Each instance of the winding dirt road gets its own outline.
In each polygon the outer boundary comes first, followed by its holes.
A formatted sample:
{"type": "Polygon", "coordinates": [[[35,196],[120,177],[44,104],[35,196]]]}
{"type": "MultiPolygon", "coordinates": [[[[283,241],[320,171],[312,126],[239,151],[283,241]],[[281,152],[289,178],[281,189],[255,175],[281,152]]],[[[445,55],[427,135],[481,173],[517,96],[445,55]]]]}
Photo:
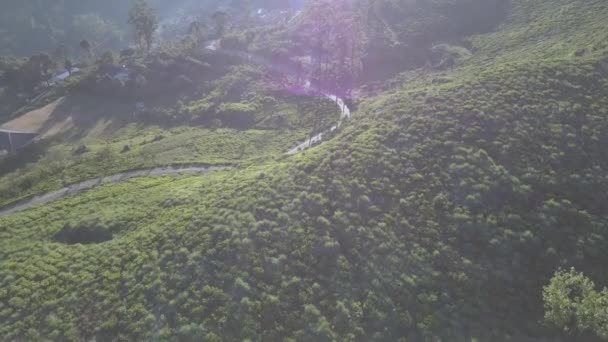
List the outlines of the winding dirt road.
{"type": "MultiPolygon", "coordinates": [[[[307,80],[301,86],[309,91],[314,90],[317,94],[321,94],[336,104],[340,110],[340,116],[338,122],[330,128],[313,136],[289,150],[285,154],[293,155],[298,153],[311,147],[315,144],[323,140],[324,135],[337,130],[345,119],[351,119],[351,111],[342,98],[330,93],[326,92],[312,84],[311,80],[307,80]]],[[[259,64],[278,71],[284,74],[296,74],[285,65],[277,65],[270,62],[266,58],[242,51],[225,49],[221,47],[221,43],[219,39],[203,42],[204,49],[215,52],[227,54],[233,56],[237,56],[249,62],[259,64]]]]}
{"type": "MultiPolygon", "coordinates": [[[[173,174],[188,173],[194,173],[205,174],[214,171],[226,170],[230,167],[222,166],[174,166],[172,167],[160,167],[148,169],[125,172],[109,176],[92,179],[68,186],[52,192],[36,196],[32,198],[24,200],[0,209],[0,217],[7,216],[16,212],[55,201],[62,198],[88,190],[101,185],[115,183],[138,177],[155,177],[173,174]]],[[[292,155],[309,148],[316,143],[321,141],[325,135],[338,129],[344,120],[351,118],[351,112],[349,108],[342,99],[334,95],[329,94],[324,96],[337,104],[341,112],[338,123],[327,130],[317,134],[289,150],[287,154],[292,155]]]]}
{"type": "Polygon", "coordinates": [[[340,127],[343,121],[351,118],[351,112],[348,106],[344,102],[343,100],[335,95],[326,95],[324,96],[337,104],[341,112],[339,120],[337,124],[332,126],[331,128],[323,132],[319,133],[315,135],[288,151],[287,154],[292,155],[309,148],[318,142],[322,141],[323,136],[336,130],[340,127]]]}
{"type": "MultiPolygon", "coordinates": [[[[85,191],[101,185],[115,183],[138,177],[155,177],[173,174],[190,173],[194,173],[205,174],[210,172],[228,169],[230,167],[224,166],[174,166],[170,167],[160,167],[148,169],[125,172],[109,176],[96,178],[65,187],[64,188],[15,203],[0,209],[0,218],[22,210],[49,203],[65,197],[85,191]]],[[[338,122],[329,129],[315,135],[286,152],[290,156],[309,148],[316,143],[321,141],[325,135],[338,129],[344,120],[351,118],[351,109],[345,104],[344,100],[333,94],[324,94],[324,96],[336,104],[340,110],[340,116],[338,122]]],[[[218,50],[219,46],[218,41],[212,41],[211,44],[207,44],[205,48],[211,50],[218,50]]],[[[312,88],[311,82],[308,80],[304,86],[308,89],[312,88]]],[[[254,59],[252,55],[246,54],[247,59],[251,60],[254,59]]]]}
{"type": "Polygon", "coordinates": [[[68,186],[55,191],[30,198],[0,209],[0,217],[6,216],[22,210],[49,203],[65,197],[79,193],[96,187],[102,185],[115,183],[138,177],[156,177],[174,174],[191,173],[205,174],[210,172],[228,169],[230,167],[224,166],[198,166],[178,166],[160,167],[148,169],[125,172],[109,176],[92,179],[68,186]]]}

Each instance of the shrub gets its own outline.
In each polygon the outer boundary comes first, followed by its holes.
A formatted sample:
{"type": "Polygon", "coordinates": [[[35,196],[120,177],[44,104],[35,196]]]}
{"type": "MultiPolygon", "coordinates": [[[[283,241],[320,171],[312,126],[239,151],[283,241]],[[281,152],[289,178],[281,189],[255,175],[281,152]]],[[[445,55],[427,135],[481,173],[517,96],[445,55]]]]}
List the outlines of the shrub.
{"type": "Polygon", "coordinates": [[[221,117],[223,122],[227,125],[233,127],[241,129],[248,128],[255,124],[255,115],[257,111],[255,107],[249,104],[243,103],[222,103],[217,110],[217,114],[221,117]]]}

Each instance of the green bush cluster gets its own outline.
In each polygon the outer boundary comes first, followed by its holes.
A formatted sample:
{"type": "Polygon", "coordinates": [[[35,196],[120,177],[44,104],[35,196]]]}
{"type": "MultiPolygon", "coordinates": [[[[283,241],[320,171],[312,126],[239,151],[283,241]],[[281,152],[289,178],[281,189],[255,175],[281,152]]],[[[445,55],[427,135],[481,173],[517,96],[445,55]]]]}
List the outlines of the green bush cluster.
{"type": "Polygon", "coordinates": [[[608,289],[604,288],[601,292],[596,290],[594,282],[571,267],[570,271],[559,271],[552,277],[550,282],[543,290],[543,297],[545,305],[545,321],[561,329],[574,339],[583,340],[593,338],[589,335],[593,333],[604,339],[608,337],[608,317],[605,309],[608,302],[608,289]]]}

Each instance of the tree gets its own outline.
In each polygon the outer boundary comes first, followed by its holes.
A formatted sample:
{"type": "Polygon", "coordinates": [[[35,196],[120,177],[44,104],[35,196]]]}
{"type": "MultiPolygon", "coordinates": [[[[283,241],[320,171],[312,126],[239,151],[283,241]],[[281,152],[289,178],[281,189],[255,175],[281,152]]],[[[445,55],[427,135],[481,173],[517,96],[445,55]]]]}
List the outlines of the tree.
{"type": "Polygon", "coordinates": [[[220,11],[216,11],[212,16],[212,18],[215,24],[215,37],[217,38],[221,38],[226,30],[228,15],[226,12],[220,11]]]}
{"type": "Polygon", "coordinates": [[[198,20],[191,23],[189,29],[189,41],[196,47],[203,41],[207,38],[208,34],[208,29],[207,25],[203,22],[198,20]]]}
{"type": "Polygon", "coordinates": [[[135,55],[136,51],[135,50],[131,48],[126,48],[128,49],[123,49],[120,53],[120,58],[123,60],[128,59],[135,55]]]}
{"type": "Polygon", "coordinates": [[[59,63],[63,61],[67,58],[68,54],[68,49],[66,45],[62,44],[58,46],[53,53],[53,59],[59,63]]]}
{"type": "Polygon", "coordinates": [[[12,67],[12,68],[7,69],[4,73],[2,78],[4,82],[8,87],[8,89],[12,91],[17,92],[21,89],[23,80],[21,76],[21,68],[12,67]]]}
{"type": "Polygon", "coordinates": [[[348,2],[338,2],[326,0],[315,0],[309,2],[298,27],[294,32],[294,40],[301,40],[304,48],[312,53],[314,63],[312,73],[317,85],[342,97],[348,96],[354,87],[361,72],[365,38],[364,29],[360,23],[358,10],[348,2]]]}
{"type": "Polygon", "coordinates": [[[11,92],[17,92],[21,90],[22,82],[21,71],[27,60],[19,58],[9,57],[0,57],[0,83],[8,87],[11,92]]]}
{"type": "Polygon", "coordinates": [[[73,64],[71,60],[67,59],[65,59],[64,63],[64,67],[70,76],[72,75],[73,64]]]}
{"type": "Polygon", "coordinates": [[[91,48],[90,43],[86,40],[82,40],[79,44],[80,48],[84,50],[89,50],[91,48]]]}
{"type": "Polygon", "coordinates": [[[155,32],[158,28],[158,18],[155,12],[145,0],[137,0],[130,12],[129,15],[128,23],[134,26],[136,44],[142,49],[148,51],[152,48],[153,37],[155,32]]]}
{"type": "Polygon", "coordinates": [[[111,51],[106,51],[101,57],[100,61],[102,64],[114,64],[116,60],[114,53],[111,51]]]}
{"type": "Polygon", "coordinates": [[[197,40],[203,39],[205,36],[207,31],[207,27],[205,23],[200,21],[196,21],[192,22],[189,28],[189,34],[195,38],[197,40]]]}
{"type": "Polygon", "coordinates": [[[104,19],[96,14],[81,14],[74,17],[72,24],[72,30],[70,35],[75,43],[84,36],[92,45],[96,46],[96,47],[103,44],[105,48],[112,47],[117,47],[118,43],[122,40],[121,33],[118,27],[110,21],[104,19]]]}
{"type": "Polygon", "coordinates": [[[54,63],[51,57],[45,53],[32,55],[26,64],[22,67],[21,71],[22,83],[26,90],[33,91],[38,84],[42,81],[45,81],[49,87],[50,85],[51,73],[54,63]]]}
{"type": "MultiPolygon", "coordinates": [[[[319,97],[324,100],[323,94],[330,93],[342,98],[349,96],[356,84],[362,68],[363,44],[365,37],[363,30],[359,23],[357,9],[347,2],[339,2],[328,0],[313,0],[308,3],[298,27],[294,32],[294,40],[300,40],[305,50],[311,51],[313,63],[311,73],[314,86],[320,90],[319,97]]],[[[317,124],[321,122],[322,117],[316,116],[311,135],[312,136],[318,131],[317,124]]]]}
{"type": "Polygon", "coordinates": [[[579,335],[587,331],[592,332],[605,339],[608,338],[608,297],[608,289],[604,288],[601,292],[595,291],[595,283],[573,268],[569,271],[560,271],[555,274],[548,285],[543,288],[543,295],[545,311],[545,320],[549,323],[564,330],[566,332],[573,335],[579,335]]]}
{"type": "Polygon", "coordinates": [[[79,44],[80,47],[83,51],[88,57],[90,59],[94,58],[93,57],[93,54],[91,46],[88,40],[82,40],[79,44]]]}

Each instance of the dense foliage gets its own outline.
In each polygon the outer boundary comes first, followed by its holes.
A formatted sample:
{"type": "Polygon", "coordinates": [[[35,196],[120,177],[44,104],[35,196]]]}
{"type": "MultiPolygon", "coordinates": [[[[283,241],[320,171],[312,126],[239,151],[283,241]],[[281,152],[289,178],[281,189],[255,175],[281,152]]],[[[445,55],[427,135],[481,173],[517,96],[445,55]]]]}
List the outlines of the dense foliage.
{"type": "MultiPolygon", "coordinates": [[[[52,50],[61,44],[65,44],[74,50],[78,50],[78,43],[83,39],[88,39],[101,48],[116,48],[124,45],[127,34],[127,26],[128,12],[132,5],[132,1],[114,0],[100,2],[93,0],[59,0],[35,1],[3,0],[0,15],[0,53],[5,54],[27,55],[52,50]]],[[[188,2],[187,0],[152,0],[153,5],[164,13],[168,13],[173,7],[188,2]]]]}
{"type": "Polygon", "coordinates": [[[364,62],[364,77],[369,80],[382,79],[392,75],[397,71],[420,67],[430,62],[433,54],[433,46],[438,43],[451,42],[467,47],[468,43],[462,38],[475,33],[487,32],[497,27],[508,14],[510,0],[436,0],[414,1],[374,0],[360,1],[362,15],[368,37],[368,45],[364,62]]]}
{"type": "Polygon", "coordinates": [[[595,284],[581,273],[577,273],[573,268],[569,272],[563,271],[557,272],[551,280],[550,284],[545,287],[543,291],[543,295],[546,310],[545,319],[556,326],[563,328],[566,333],[579,339],[586,339],[585,333],[592,332],[605,339],[608,338],[608,318],[606,308],[608,304],[608,289],[604,288],[600,293],[595,288],[595,284]]]}
{"type": "Polygon", "coordinates": [[[30,146],[38,153],[9,157],[10,163],[0,163],[0,203],[59,187],[66,183],[141,166],[197,161],[238,167],[202,176],[141,178],[106,186],[42,206],[0,218],[0,335],[8,340],[345,341],[593,341],[606,337],[606,290],[597,291],[594,284],[607,284],[608,203],[608,47],[600,37],[607,37],[608,4],[601,0],[477,1],[453,0],[403,1],[393,0],[359,1],[322,10],[315,0],[295,19],[275,24],[236,25],[227,13],[218,14],[222,29],[212,32],[230,53],[200,51],[199,39],[178,42],[173,54],[161,51],[120,56],[144,83],[116,84],[103,90],[104,68],[119,66],[115,59],[95,64],[67,99],[84,108],[99,107],[99,94],[114,99],[89,126],[83,124],[44,144],[30,146]],[[310,133],[310,128],[330,123],[331,104],[299,92],[302,74],[352,97],[364,92],[357,87],[378,58],[385,61],[387,74],[406,71],[377,88],[378,95],[357,99],[357,115],[331,140],[296,156],[284,156],[287,147],[310,133]],[[127,98],[125,108],[132,108],[133,97],[142,97],[176,117],[160,127],[149,109],[132,121],[118,99],[127,98]],[[74,149],[85,141],[90,150],[76,156],[74,149]],[[163,93],[180,98],[179,103],[156,98],[163,93]],[[188,86],[174,84],[182,76],[192,79],[188,86]],[[84,93],[96,100],[86,106],[84,93]]]}

